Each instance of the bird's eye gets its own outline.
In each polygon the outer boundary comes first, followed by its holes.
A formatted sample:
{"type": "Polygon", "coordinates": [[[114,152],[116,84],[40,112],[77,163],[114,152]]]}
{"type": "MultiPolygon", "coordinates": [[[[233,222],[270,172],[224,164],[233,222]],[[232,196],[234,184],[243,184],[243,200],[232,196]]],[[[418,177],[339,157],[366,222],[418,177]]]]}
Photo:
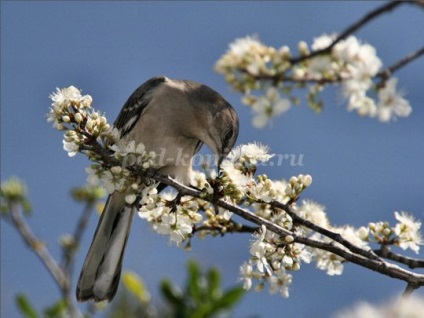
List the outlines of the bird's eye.
{"type": "Polygon", "coordinates": [[[225,144],[230,140],[233,135],[233,131],[231,128],[226,134],[224,139],[225,143],[225,144]]]}

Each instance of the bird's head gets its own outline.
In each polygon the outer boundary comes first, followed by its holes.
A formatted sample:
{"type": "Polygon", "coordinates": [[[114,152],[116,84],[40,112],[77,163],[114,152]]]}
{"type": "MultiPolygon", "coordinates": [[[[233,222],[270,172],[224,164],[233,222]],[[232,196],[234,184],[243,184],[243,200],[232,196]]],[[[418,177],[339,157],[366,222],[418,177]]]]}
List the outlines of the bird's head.
{"type": "Polygon", "coordinates": [[[205,144],[213,151],[217,158],[216,162],[219,167],[224,158],[228,155],[235,143],[239,132],[239,122],[237,113],[234,109],[219,93],[207,86],[191,81],[183,81],[184,86],[188,99],[196,118],[192,119],[193,127],[187,127],[191,131],[191,135],[205,144]]]}
{"type": "Polygon", "coordinates": [[[230,104],[227,103],[227,107],[223,108],[216,113],[214,115],[208,130],[208,138],[206,138],[205,142],[208,146],[218,157],[218,168],[221,163],[227,156],[233,147],[237,139],[239,131],[239,123],[237,114],[230,104]]]}

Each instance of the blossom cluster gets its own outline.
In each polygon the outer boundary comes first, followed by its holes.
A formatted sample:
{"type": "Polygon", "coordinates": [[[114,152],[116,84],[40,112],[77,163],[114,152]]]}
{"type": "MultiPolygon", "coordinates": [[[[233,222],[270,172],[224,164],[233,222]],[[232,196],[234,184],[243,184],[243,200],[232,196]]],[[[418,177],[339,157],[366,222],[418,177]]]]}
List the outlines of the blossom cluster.
{"type": "Polygon", "coordinates": [[[376,242],[384,246],[389,245],[397,246],[404,250],[409,249],[418,254],[420,246],[424,244],[424,241],[420,232],[421,225],[421,221],[417,220],[406,212],[404,210],[400,212],[395,212],[395,216],[397,223],[392,228],[388,222],[373,222],[369,224],[367,228],[361,228],[361,238],[367,242],[376,242]]]}
{"type": "Polygon", "coordinates": [[[16,206],[20,205],[25,213],[29,213],[31,210],[31,204],[27,197],[28,193],[27,187],[24,182],[19,179],[15,177],[12,177],[7,180],[1,183],[0,192],[0,213],[8,213],[16,206]]]}
{"type": "MultiPolygon", "coordinates": [[[[279,292],[286,298],[289,294],[289,286],[292,280],[292,276],[290,272],[299,270],[302,263],[307,263],[315,262],[317,268],[326,271],[329,276],[341,275],[343,271],[343,264],[347,261],[340,256],[321,249],[303,245],[295,242],[293,237],[289,235],[283,238],[262,226],[259,232],[255,233],[250,249],[250,259],[239,268],[245,289],[252,288],[253,282],[257,282],[256,289],[261,291],[267,282],[271,293],[279,292]]],[[[372,243],[377,243],[382,246],[398,246],[403,249],[410,249],[418,253],[420,245],[424,244],[420,231],[421,223],[405,212],[395,212],[396,224],[392,227],[386,222],[371,223],[357,229],[352,226],[332,226],[329,221],[323,206],[310,200],[306,200],[292,205],[294,212],[303,219],[311,222],[315,225],[332,232],[340,234],[346,241],[364,250],[370,250],[372,243]]],[[[285,211],[272,209],[266,204],[256,204],[255,209],[257,214],[279,226],[290,231],[296,235],[302,235],[314,240],[335,245],[343,249],[348,249],[344,245],[335,242],[330,238],[314,231],[314,230],[303,225],[294,225],[290,216],[285,211]]]]}
{"type": "Polygon", "coordinates": [[[73,86],[61,89],[58,88],[56,92],[50,95],[52,102],[50,110],[48,114],[48,122],[53,122],[53,127],[59,130],[64,130],[65,132],[63,143],[64,149],[70,157],[75,156],[76,154],[87,141],[87,139],[92,138],[96,139],[100,137],[102,138],[106,137],[113,138],[113,134],[105,116],[91,108],[92,100],[91,95],[82,95],[80,90],[73,86]]]}
{"type": "Polygon", "coordinates": [[[147,152],[143,143],[139,143],[137,146],[133,140],[126,145],[121,144],[119,142],[109,147],[113,151],[113,157],[122,164],[107,168],[100,163],[93,164],[85,170],[88,174],[87,180],[90,185],[95,185],[102,184],[110,195],[115,191],[123,192],[127,193],[125,199],[128,204],[134,203],[141,190],[143,189],[143,185],[148,185],[153,182],[147,178],[141,182],[139,178],[130,171],[130,168],[134,166],[145,170],[155,167],[155,162],[156,154],[153,152],[147,152]]]}
{"type": "MultiPolygon", "coordinates": [[[[230,203],[235,203],[249,207],[259,216],[289,230],[294,230],[292,219],[283,209],[271,209],[269,203],[273,201],[286,202],[295,202],[299,196],[313,181],[310,175],[301,175],[291,178],[287,181],[270,180],[266,175],[254,176],[259,165],[270,160],[273,156],[267,147],[257,143],[253,143],[239,146],[232,150],[227,159],[223,161],[221,174],[217,174],[212,171],[207,173],[195,172],[193,176],[192,184],[202,191],[204,199],[184,196],[174,203],[175,197],[167,193],[158,194],[155,185],[144,189],[141,198],[139,216],[148,221],[156,232],[169,236],[171,242],[179,246],[185,242],[189,243],[192,236],[196,233],[201,237],[235,231],[241,226],[232,221],[233,213],[211,203],[207,199],[213,195],[219,195],[230,203]]],[[[261,286],[268,282],[272,293],[280,292],[283,296],[288,296],[288,286],[292,280],[289,272],[300,269],[300,263],[310,261],[311,257],[310,252],[302,245],[294,242],[291,236],[282,237],[262,227],[260,232],[254,235],[255,239],[250,248],[250,260],[243,265],[245,287],[250,288],[254,279],[260,281],[261,286]]]]}
{"type": "Polygon", "coordinates": [[[58,90],[50,96],[52,102],[48,116],[48,122],[53,122],[53,127],[61,131],[65,131],[63,143],[65,149],[70,157],[74,156],[79,152],[84,152],[94,163],[86,171],[88,175],[88,183],[93,186],[102,184],[109,194],[115,191],[125,192],[127,204],[132,204],[141,190],[140,180],[131,173],[130,167],[136,166],[146,170],[155,166],[156,153],[146,151],[142,143],[136,145],[134,141],[123,143],[120,139],[118,130],[109,124],[105,116],[91,107],[92,99],[90,95],[82,95],[80,90],[73,86],[58,90]],[[115,159],[116,165],[109,167],[104,165],[102,157],[98,155],[93,147],[93,143],[106,148],[105,150],[110,159],[115,159]]]}
{"type": "Polygon", "coordinates": [[[234,88],[244,94],[242,102],[252,108],[254,114],[253,125],[259,128],[265,127],[272,118],[288,111],[292,103],[298,104],[300,99],[293,94],[295,88],[308,88],[307,101],[312,108],[318,111],[322,110],[323,102],[319,95],[325,87],[330,84],[340,85],[349,111],[354,111],[363,116],[376,117],[382,122],[387,122],[398,117],[408,117],[412,110],[409,103],[397,89],[397,78],[391,77],[385,81],[377,80],[382,67],[381,59],[377,56],[376,49],[368,43],[363,43],[354,36],[350,36],[337,42],[328,52],[309,57],[310,53],[323,50],[330,46],[336,38],[336,34],[330,35],[324,34],[314,39],[310,49],[307,43],[303,41],[299,42],[298,49],[302,62],[296,62],[289,47],[284,46],[279,49],[265,45],[256,37],[248,36],[244,38],[237,39],[229,45],[229,50],[216,63],[215,70],[224,75],[227,82],[234,88]]]}
{"type": "Polygon", "coordinates": [[[163,235],[169,235],[171,244],[172,242],[180,246],[182,242],[190,238],[194,224],[201,222],[203,218],[199,212],[198,214],[199,206],[196,200],[190,197],[182,197],[173,210],[172,201],[174,199],[170,193],[159,195],[155,185],[152,186],[147,187],[142,191],[139,213],[140,218],[145,219],[149,222],[155,231],[163,235]]]}

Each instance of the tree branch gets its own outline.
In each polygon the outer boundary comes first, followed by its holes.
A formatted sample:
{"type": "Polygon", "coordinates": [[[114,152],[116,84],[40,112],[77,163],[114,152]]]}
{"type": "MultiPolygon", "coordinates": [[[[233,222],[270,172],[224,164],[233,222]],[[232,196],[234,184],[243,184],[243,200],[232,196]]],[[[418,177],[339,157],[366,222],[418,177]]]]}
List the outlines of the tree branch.
{"type": "Polygon", "coordinates": [[[413,61],[419,57],[424,54],[424,46],[422,47],[416,51],[409,54],[400,60],[394,63],[394,64],[379,72],[376,76],[382,78],[383,83],[385,81],[395,72],[409,63],[413,61]]]}
{"type": "Polygon", "coordinates": [[[371,11],[364,16],[360,19],[348,27],[328,46],[322,49],[314,51],[309,54],[296,57],[290,59],[290,64],[297,64],[308,59],[310,59],[316,56],[329,53],[337,43],[346,38],[357,31],[371,21],[384,13],[388,12],[403,4],[413,4],[423,6],[423,1],[417,0],[408,1],[402,0],[397,0],[395,1],[391,1],[371,11]]]}
{"type": "Polygon", "coordinates": [[[397,254],[393,252],[387,246],[383,246],[379,249],[374,250],[374,253],[379,256],[388,259],[405,265],[412,269],[417,268],[424,268],[424,260],[421,260],[408,257],[397,254]]]}
{"type": "Polygon", "coordinates": [[[70,282],[68,278],[62,269],[55,260],[50,254],[43,242],[36,237],[32,232],[28,225],[20,213],[18,204],[11,207],[11,218],[12,224],[17,228],[18,232],[30,249],[30,250],[34,252],[44,265],[53,278],[62,293],[66,290],[69,290],[70,282]]]}
{"type": "MultiPolygon", "coordinates": [[[[330,53],[333,48],[341,41],[345,39],[373,20],[381,15],[394,9],[403,4],[411,4],[424,7],[424,0],[397,0],[393,1],[390,1],[371,11],[354,23],[348,27],[331,42],[327,47],[302,55],[289,59],[290,64],[294,65],[313,58],[317,56],[330,53]]],[[[284,71],[273,75],[253,75],[246,69],[240,69],[240,71],[244,72],[257,79],[268,80],[276,82],[281,81],[302,84],[312,83],[323,84],[339,83],[346,78],[338,78],[327,79],[323,78],[302,78],[298,79],[291,76],[287,77],[284,71]]],[[[424,46],[416,51],[408,55],[392,65],[381,71],[375,76],[382,79],[380,85],[382,85],[393,73],[424,54],[424,46]]]]}
{"type": "Polygon", "coordinates": [[[403,298],[407,298],[412,294],[414,290],[418,289],[421,286],[412,283],[408,283],[407,286],[404,291],[402,295],[403,298]]]}
{"type": "Polygon", "coordinates": [[[224,235],[228,233],[252,233],[256,232],[259,228],[260,227],[255,227],[242,224],[233,222],[231,222],[231,226],[227,227],[222,225],[220,226],[212,226],[214,225],[206,226],[208,225],[195,226],[193,229],[193,234],[198,232],[205,231],[215,232],[221,235],[224,235]]]}
{"type": "MultiPolygon", "coordinates": [[[[374,257],[370,258],[371,254],[367,251],[356,247],[357,254],[344,248],[339,247],[332,242],[328,243],[314,240],[309,238],[298,235],[293,232],[283,228],[245,209],[239,207],[228,202],[221,198],[213,198],[211,199],[205,198],[204,193],[198,190],[181,184],[169,177],[161,175],[153,171],[150,171],[146,174],[153,179],[174,188],[183,195],[187,195],[205,200],[234,213],[246,220],[250,221],[260,226],[263,225],[269,230],[283,237],[292,236],[295,242],[327,251],[337,255],[348,261],[390,277],[405,281],[414,286],[424,286],[424,275],[411,272],[401,268],[396,265],[388,263],[381,259],[374,257]]],[[[334,235],[337,240],[346,244],[346,240],[340,240],[341,237],[338,233],[328,233],[328,235],[334,235]]]]}
{"type": "Polygon", "coordinates": [[[298,215],[287,205],[275,201],[270,204],[273,206],[279,208],[287,212],[292,218],[294,222],[304,226],[333,240],[338,243],[342,245],[354,253],[358,254],[367,258],[372,259],[378,261],[382,261],[373,251],[369,250],[365,250],[358,247],[346,240],[338,233],[333,232],[327,229],[321,227],[303,218],[298,215]]]}
{"type": "Polygon", "coordinates": [[[86,226],[91,215],[93,211],[93,202],[88,202],[85,207],[82,214],[79,219],[75,228],[74,233],[72,237],[73,240],[71,248],[64,248],[63,263],[63,270],[69,278],[73,273],[74,264],[75,258],[75,254],[80,244],[81,239],[84,232],[85,232],[86,226]]]}

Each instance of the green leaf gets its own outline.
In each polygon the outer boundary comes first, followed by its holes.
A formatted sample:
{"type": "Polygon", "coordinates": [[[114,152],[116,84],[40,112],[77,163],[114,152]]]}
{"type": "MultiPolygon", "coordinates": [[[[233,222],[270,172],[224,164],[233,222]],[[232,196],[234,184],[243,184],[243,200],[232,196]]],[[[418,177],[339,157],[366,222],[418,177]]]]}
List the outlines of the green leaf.
{"type": "Polygon", "coordinates": [[[162,294],[168,302],[172,305],[176,307],[184,307],[184,301],[183,296],[180,290],[175,287],[168,279],[164,279],[161,283],[160,289],[162,293],[162,294]]]}
{"type": "Polygon", "coordinates": [[[217,300],[214,304],[214,310],[215,312],[219,310],[226,309],[230,309],[239,302],[246,292],[243,288],[242,286],[237,286],[225,292],[221,299],[217,300]]]}
{"type": "Polygon", "coordinates": [[[199,267],[198,263],[193,260],[192,260],[188,262],[187,270],[188,268],[188,282],[187,291],[190,296],[195,300],[201,300],[200,282],[202,278],[201,275],[200,267],[199,267]]]}
{"type": "Polygon", "coordinates": [[[208,271],[207,275],[208,287],[208,298],[211,299],[216,299],[221,296],[221,291],[220,287],[221,281],[221,277],[220,273],[217,269],[213,268],[208,271]]]}
{"type": "Polygon", "coordinates": [[[68,308],[67,307],[66,301],[63,299],[62,299],[58,301],[53,305],[49,307],[44,310],[44,317],[49,318],[51,318],[64,317],[66,312],[68,308]]]}
{"type": "Polygon", "coordinates": [[[27,296],[23,294],[18,294],[16,297],[16,303],[19,310],[22,315],[23,316],[27,318],[38,318],[39,316],[37,312],[30,302],[27,296]]]}

